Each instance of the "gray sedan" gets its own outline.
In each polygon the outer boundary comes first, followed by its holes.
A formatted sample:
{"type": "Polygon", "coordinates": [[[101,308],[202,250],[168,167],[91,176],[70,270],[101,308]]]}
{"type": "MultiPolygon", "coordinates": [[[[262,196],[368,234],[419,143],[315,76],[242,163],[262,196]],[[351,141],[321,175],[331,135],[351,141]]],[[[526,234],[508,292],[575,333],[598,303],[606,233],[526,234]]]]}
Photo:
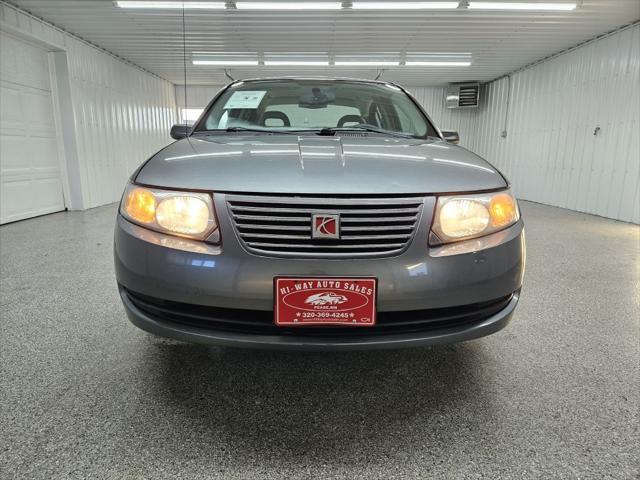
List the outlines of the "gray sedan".
{"type": "Polygon", "coordinates": [[[525,238],[518,206],[503,175],[483,159],[451,142],[456,135],[442,133],[405,89],[391,83],[341,79],[283,78],[237,81],[225,87],[207,107],[193,127],[173,126],[172,135],[177,141],[155,154],[133,174],[123,196],[115,230],[115,264],[120,294],[130,321],[148,332],[181,340],[214,345],[280,349],[341,350],[419,346],[468,340],[491,334],[507,325],[519,299],[524,269],[525,238]]]}

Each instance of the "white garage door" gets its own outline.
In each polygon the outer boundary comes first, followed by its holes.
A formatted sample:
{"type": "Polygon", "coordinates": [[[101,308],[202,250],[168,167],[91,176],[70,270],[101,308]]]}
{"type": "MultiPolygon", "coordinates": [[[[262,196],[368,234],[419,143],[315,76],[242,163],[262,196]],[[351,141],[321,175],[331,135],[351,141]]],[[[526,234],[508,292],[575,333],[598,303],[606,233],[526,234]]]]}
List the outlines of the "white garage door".
{"type": "Polygon", "coordinates": [[[4,33],[0,34],[0,224],[62,210],[64,205],[50,82],[47,52],[37,47],[4,33]]]}

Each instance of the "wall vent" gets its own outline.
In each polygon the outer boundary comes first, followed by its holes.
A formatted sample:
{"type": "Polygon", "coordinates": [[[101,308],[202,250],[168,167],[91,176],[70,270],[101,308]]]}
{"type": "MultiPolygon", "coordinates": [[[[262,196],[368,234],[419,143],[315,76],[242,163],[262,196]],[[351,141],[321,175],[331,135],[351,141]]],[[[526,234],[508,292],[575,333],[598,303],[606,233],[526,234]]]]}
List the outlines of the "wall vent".
{"type": "Polygon", "coordinates": [[[446,104],[447,108],[474,108],[479,106],[479,99],[480,83],[468,83],[466,84],[452,84],[447,87],[446,96],[446,104]]]}

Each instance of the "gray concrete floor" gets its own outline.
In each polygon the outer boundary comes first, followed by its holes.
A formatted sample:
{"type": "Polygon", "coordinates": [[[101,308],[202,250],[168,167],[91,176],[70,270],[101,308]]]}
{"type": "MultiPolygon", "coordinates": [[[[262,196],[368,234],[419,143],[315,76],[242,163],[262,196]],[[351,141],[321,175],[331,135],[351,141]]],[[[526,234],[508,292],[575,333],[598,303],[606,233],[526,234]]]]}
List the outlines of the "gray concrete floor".
{"type": "Polygon", "coordinates": [[[639,358],[640,239],[639,227],[546,206],[523,203],[527,227],[528,259],[524,291],[512,325],[492,337],[453,346],[386,352],[342,353],[277,353],[208,348],[157,339],[133,327],[127,320],[116,292],[112,260],[113,205],[84,212],[56,214],[1,227],[0,416],[0,478],[231,478],[451,478],[639,478],[639,358]]]}

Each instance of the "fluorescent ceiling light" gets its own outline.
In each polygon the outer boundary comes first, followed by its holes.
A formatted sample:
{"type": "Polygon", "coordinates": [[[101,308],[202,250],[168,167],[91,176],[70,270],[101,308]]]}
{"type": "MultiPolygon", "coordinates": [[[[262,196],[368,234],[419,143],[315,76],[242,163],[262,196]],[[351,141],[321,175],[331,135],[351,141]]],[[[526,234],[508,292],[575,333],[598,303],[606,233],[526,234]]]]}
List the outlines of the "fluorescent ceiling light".
{"type": "Polygon", "coordinates": [[[289,61],[285,60],[265,60],[264,63],[265,66],[328,66],[330,62],[326,61],[299,61],[293,60],[289,61]]]}
{"type": "Polygon", "coordinates": [[[406,57],[405,65],[410,66],[448,67],[467,67],[471,65],[472,55],[469,53],[450,53],[428,52],[407,52],[406,57]]]}
{"type": "Polygon", "coordinates": [[[383,53],[357,54],[348,55],[340,54],[335,56],[334,61],[334,65],[339,66],[363,66],[367,67],[384,66],[398,66],[400,62],[400,55],[397,53],[392,53],[387,52],[383,53]]]}
{"type": "Polygon", "coordinates": [[[472,55],[472,53],[466,52],[407,52],[407,56],[429,57],[432,58],[441,58],[446,57],[447,59],[458,58],[470,58],[472,55]]]}
{"type": "Polygon", "coordinates": [[[334,64],[336,66],[398,66],[400,61],[335,61],[334,64]]]}
{"type": "Polygon", "coordinates": [[[237,9],[241,10],[245,9],[246,10],[339,10],[343,7],[341,2],[282,2],[264,1],[266,2],[250,1],[246,2],[242,1],[237,1],[235,5],[237,9]]]}
{"type": "Polygon", "coordinates": [[[575,9],[577,5],[576,3],[543,3],[531,2],[527,3],[505,2],[479,2],[471,1],[468,7],[469,9],[488,10],[536,10],[543,11],[541,10],[556,11],[570,11],[575,9]]]}
{"type": "Polygon", "coordinates": [[[115,2],[117,6],[121,8],[142,9],[182,9],[183,7],[186,9],[225,9],[225,2],[212,2],[184,1],[186,2],[178,1],[136,1],[120,0],[115,2]]]}
{"type": "Polygon", "coordinates": [[[396,2],[390,1],[377,2],[367,1],[354,1],[352,4],[352,9],[383,10],[409,10],[432,9],[457,9],[460,2],[422,2],[400,1],[396,2]]]}
{"type": "Polygon", "coordinates": [[[409,61],[405,62],[405,66],[437,66],[466,67],[471,65],[471,61],[409,61]]]}
{"type": "Polygon", "coordinates": [[[264,66],[325,66],[329,65],[329,62],[327,54],[306,52],[304,53],[299,52],[289,53],[284,53],[266,52],[264,55],[264,66]]]}
{"type": "Polygon", "coordinates": [[[405,62],[401,64],[400,55],[396,53],[340,55],[335,56],[331,64],[328,55],[319,53],[262,53],[262,62],[258,57],[258,53],[237,53],[193,52],[192,64],[197,65],[228,66],[281,66],[324,67],[332,66],[343,67],[378,67],[387,66],[391,67],[408,66],[438,66],[449,67],[470,66],[472,58],[471,53],[407,53],[405,62]]]}
{"type": "Polygon", "coordinates": [[[256,60],[193,60],[193,65],[207,65],[230,66],[256,66],[260,63],[256,60]]]}
{"type": "Polygon", "coordinates": [[[256,53],[243,53],[221,52],[193,52],[192,63],[195,65],[207,65],[230,66],[255,66],[259,65],[258,57],[256,53]]]}

